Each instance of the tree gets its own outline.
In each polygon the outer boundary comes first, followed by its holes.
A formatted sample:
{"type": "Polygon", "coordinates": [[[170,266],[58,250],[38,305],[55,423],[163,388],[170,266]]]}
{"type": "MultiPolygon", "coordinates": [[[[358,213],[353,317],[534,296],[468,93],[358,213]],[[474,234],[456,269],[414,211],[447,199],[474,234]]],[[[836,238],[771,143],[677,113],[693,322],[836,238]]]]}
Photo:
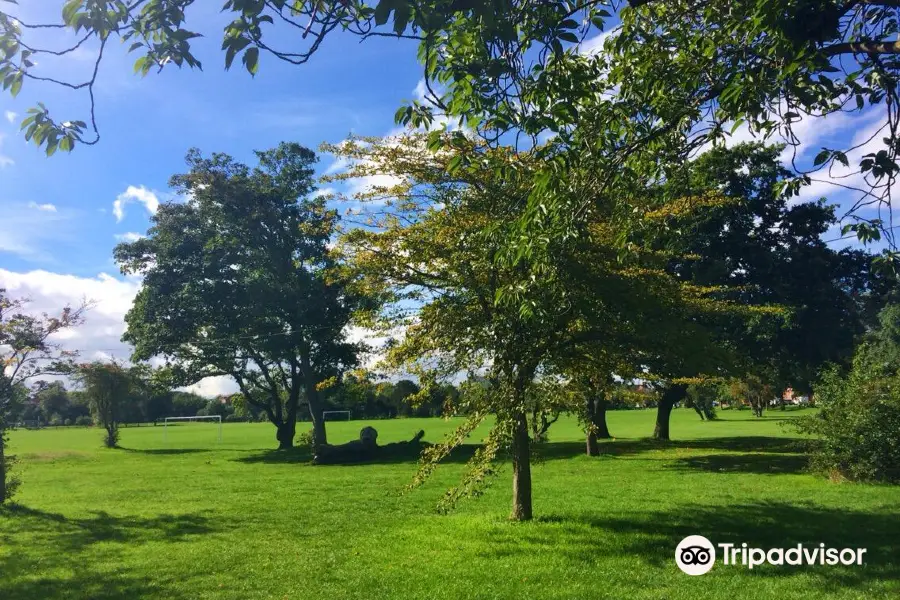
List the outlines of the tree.
{"type": "MultiPolygon", "coordinates": [[[[369,169],[369,161],[392,163],[372,167],[385,169],[409,182],[409,188],[388,191],[398,199],[366,228],[351,229],[346,235],[342,246],[374,288],[393,294],[385,316],[387,328],[402,328],[405,334],[386,349],[388,365],[417,375],[422,389],[406,399],[414,403],[427,396],[439,381],[453,378],[461,372],[483,373],[489,383],[480,394],[464,394],[470,416],[449,442],[426,452],[426,465],[433,465],[489,414],[497,418],[485,445],[472,460],[464,484],[447,495],[448,503],[479,488],[500,447],[510,447],[513,469],[512,519],[525,520],[532,518],[531,443],[528,424],[527,393],[548,350],[567,327],[569,314],[552,300],[559,287],[553,283],[543,288],[543,296],[532,296],[532,313],[523,315],[516,307],[496,303],[497,290],[514,285],[530,273],[497,266],[490,258],[503,249],[503,216],[513,214],[521,207],[521,180],[508,180],[502,187],[491,178],[458,182],[447,174],[447,156],[433,160],[421,151],[422,137],[386,143],[356,144],[331,149],[359,162],[359,168],[346,175],[356,176],[369,169]],[[491,224],[499,229],[488,236],[476,228],[491,224]],[[402,308],[411,302],[422,306],[411,314],[402,308]]],[[[493,160],[511,160],[508,155],[493,160]]]]}
{"type": "Polygon", "coordinates": [[[170,184],[189,201],[161,205],[146,238],[117,246],[114,254],[124,273],[141,273],[143,285],[126,317],[128,328],[123,338],[134,345],[134,360],[145,360],[158,355],[167,358],[171,387],[190,385],[210,376],[233,376],[248,402],[262,410],[275,426],[279,449],[292,447],[301,397],[312,415],[315,444],[327,442],[318,384],[355,365],[362,345],[345,341],[346,328],[354,311],[365,308],[366,298],[356,292],[327,247],[337,225],[337,213],[326,208],[324,199],[312,197],[314,153],[296,144],[281,143],[277,148],[256,153],[259,164],[253,169],[221,153],[204,159],[197,149],[187,153],[188,173],[172,177],[170,184]]]}
{"type": "Polygon", "coordinates": [[[206,405],[206,399],[196,394],[180,391],[172,392],[172,410],[170,414],[161,416],[196,416],[198,411],[206,405]]]}
{"type": "Polygon", "coordinates": [[[879,326],[868,333],[858,348],[850,369],[842,369],[835,366],[825,371],[815,388],[817,406],[822,407],[815,414],[797,419],[796,426],[800,432],[814,436],[812,443],[812,468],[834,478],[893,482],[900,482],[900,445],[896,434],[900,426],[900,306],[892,304],[885,307],[879,315],[879,326]]]}
{"type": "Polygon", "coordinates": [[[119,425],[131,400],[136,382],[132,373],[126,368],[115,362],[106,363],[98,361],[78,365],[74,370],[74,377],[80,384],[89,404],[95,423],[104,428],[105,432],[103,443],[108,448],[117,448],[119,437],[119,425]]]}
{"type": "Polygon", "coordinates": [[[698,214],[676,241],[690,261],[671,264],[674,273],[699,285],[733,284],[735,299],[743,303],[765,302],[784,306],[790,314],[786,322],[724,323],[723,332],[747,358],[744,371],[757,371],[776,387],[790,386],[807,392],[824,363],[848,364],[858,336],[862,333],[872,301],[879,305],[885,284],[868,269],[869,256],[860,250],[833,250],[820,238],[836,221],[834,207],[823,202],[792,205],[777,189],[791,174],[779,164],[780,147],[765,147],[760,144],[743,144],[731,149],[714,149],[693,162],[687,179],[672,181],[671,185],[699,193],[717,189],[731,201],[698,214]]]}
{"type": "Polygon", "coordinates": [[[420,392],[420,387],[414,382],[408,379],[400,379],[393,387],[391,391],[390,398],[392,403],[396,408],[399,416],[410,416],[412,407],[408,399],[420,392]]]}
{"type": "MultiPolygon", "coordinates": [[[[561,375],[576,356],[592,356],[602,344],[615,355],[635,356],[649,366],[685,347],[677,343],[667,350],[665,342],[687,339],[695,330],[688,321],[701,311],[722,307],[703,290],[679,283],[664,270],[658,253],[644,253],[638,245],[625,255],[618,250],[615,206],[593,213],[581,230],[533,261],[516,258],[517,220],[527,208],[533,172],[543,164],[537,155],[472,142],[466,151],[423,153],[426,135],[346,143],[328,150],[348,159],[354,165],[337,179],[381,174],[395,177],[398,183],[361,194],[360,199],[387,202],[343,237],[342,248],[373,290],[388,297],[381,324],[386,330],[403,329],[403,336],[387,346],[387,365],[417,374],[424,396],[438,382],[470,374],[456,410],[470,418],[446,443],[427,451],[419,480],[481,421],[492,414],[496,422],[483,447],[475,454],[463,484],[448,494],[446,504],[479,490],[500,448],[509,447],[513,466],[513,519],[532,518],[530,417],[552,407],[537,402],[536,383],[561,375]],[[459,168],[464,163],[481,165],[478,170],[459,168]]],[[[581,410],[582,404],[571,394],[565,402],[571,410],[581,410]]]]}
{"type": "Polygon", "coordinates": [[[689,385],[687,389],[687,398],[689,407],[695,410],[702,420],[714,420],[716,416],[715,404],[719,396],[719,384],[700,383],[689,385]]]}
{"type": "Polygon", "coordinates": [[[64,349],[51,337],[61,331],[81,324],[89,304],[85,303],[76,308],[64,307],[58,316],[42,315],[38,316],[26,314],[27,300],[10,298],[4,289],[0,288],[0,504],[11,498],[18,482],[9,475],[14,457],[6,456],[7,430],[14,402],[23,395],[23,387],[28,381],[45,375],[66,373],[76,353],[64,349]]]}
{"type": "Polygon", "coordinates": [[[70,417],[69,412],[70,403],[65,385],[61,381],[47,382],[41,381],[36,384],[34,392],[34,397],[38,402],[43,417],[46,422],[51,422],[52,418],[55,416],[65,419],[70,417]]]}

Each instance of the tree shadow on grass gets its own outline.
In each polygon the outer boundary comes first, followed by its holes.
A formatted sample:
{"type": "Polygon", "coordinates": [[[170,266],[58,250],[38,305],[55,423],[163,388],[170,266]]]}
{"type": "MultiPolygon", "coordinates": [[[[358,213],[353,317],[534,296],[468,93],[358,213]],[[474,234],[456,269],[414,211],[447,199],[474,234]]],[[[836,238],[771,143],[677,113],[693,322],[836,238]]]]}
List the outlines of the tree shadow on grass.
{"type": "Polygon", "coordinates": [[[210,449],[139,449],[120,447],[117,449],[127,452],[132,453],[152,455],[180,455],[187,454],[208,453],[214,451],[210,449]]]}
{"type": "MultiPolygon", "coordinates": [[[[601,445],[601,456],[627,456],[653,451],[681,449],[698,450],[721,450],[737,452],[774,453],[803,453],[801,439],[756,436],[752,437],[729,437],[692,440],[660,441],[649,439],[624,439],[606,440],[601,445]]],[[[414,463],[419,461],[422,448],[428,446],[427,442],[420,446],[396,447],[361,458],[332,462],[318,466],[349,466],[369,464],[391,464],[414,463]]],[[[309,447],[297,447],[287,450],[269,450],[231,460],[248,464],[307,464],[312,466],[313,454],[309,447]]],[[[543,461],[567,459],[585,454],[585,443],[580,441],[548,442],[533,445],[533,456],[536,461],[543,461]]],[[[441,462],[450,463],[464,463],[471,459],[480,444],[467,443],[457,447],[441,462]]]]}
{"type": "Polygon", "coordinates": [[[677,459],[671,468],[679,470],[705,471],[715,473],[789,474],[797,474],[806,471],[808,466],[808,458],[802,455],[792,454],[753,453],[747,454],[733,453],[735,454],[719,454],[682,458],[677,459]]]}
{"type": "Polygon", "coordinates": [[[791,453],[800,454],[805,453],[805,447],[806,441],[801,439],[769,436],[741,436],[739,437],[722,437],[685,440],[660,441],[651,438],[635,439],[617,439],[604,441],[601,446],[601,455],[624,456],[647,452],[671,449],[694,450],[721,450],[733,452],[774,453],[782,454],[791,453]]]}
{"type": "MultiPolygon", "coordinates": [[[[562,553],[571,561],[590,563],[606,554],[613,558],[629,557],[661,569],[674,570],[674,548],[687,535],[704,535],[714,544],[730,543],[765,549],[796,547],[798,543],[810,548],[818,548],[820,543],[836,548],[867,548],[863,566],[821,565],[777,566],[763,565],[752,570],[753,577],[776,578],[795,576],[801,573],[809,578],[810,584],[824,591],[836,587],[869,589],[876,582],[900,586],[900,521],[889,508],[873,512],[777,502],[752,502],[737,506],[714,506],[688,505],[605,516],[599,513],[576,516],[549,515],[538,519],[534,527],[501,529],[494,532],[490,552],[506,557],[521,553],[546,553],[548,560],[562,553]]],[[[717,548],[717,562],[713,572],[724,571],[732,575],[749,573],[744,566],[721,565],[721,550],[717,548]]]]}
{"type": "MultiPolygon", "coordinates": [[[[363,457],[349,458],[341,461],[318,465],[313,465],[313,455],[310,448],[294,448],[287,450],[273,450],[234,459],[235,461],[251,464],[261,463],[268,464],[306,464],[317,467],[344,466],[354,466],[372,464],[386,465],[391,464],[413,464],[420,460],[422,450],[432,444],[424,443],[420,445],[412,445],[405,447],[380,446],[378,452],[363,457]]],[[[555,442],[534,445],[534,456],[536,460],[550,460],[570,458],[584,453],[584,444],[577,442],[555,442]]],[[[481,444],[462,444],[452,450],[442,462],[450,464],[469,462],[481,444]]]]}
{"type": "Polygon", "coordinates": [[[312,453],[309,447],[304,446],[281,450],[268,450],[242,457],[231,459],[236,462],[251,464],[263,463],[264,464],[298,464],[311,463],[312,459],[312,453]]]}
{"type": "Polygon", "coordinates": [[[0,542],[6,551],[0,558],[0,585],[3,600],[20,600],[71,598],[90,598],[94,600],[113,600],[149,597],[181,598],[178,593],[150,580],[145,572],[132,572],[120,566],[112,575],[109,570],[110,562],[115,563],[116,548],[108,544],[134,545],[162,541],[168,543],[186,541],[194,537],[220,531],[225,525],[201,514],[142,516],[115,516],[103,511],[94,511],[88,516],[70,517],[57,513],[47,512],[20,505],[14,505],[0,509],[0,519],[5,517],[0,535],[0,542]],[[106,559],[98,558],[90,548],[100,543],[98,553],[112,556],[106,559]]]}

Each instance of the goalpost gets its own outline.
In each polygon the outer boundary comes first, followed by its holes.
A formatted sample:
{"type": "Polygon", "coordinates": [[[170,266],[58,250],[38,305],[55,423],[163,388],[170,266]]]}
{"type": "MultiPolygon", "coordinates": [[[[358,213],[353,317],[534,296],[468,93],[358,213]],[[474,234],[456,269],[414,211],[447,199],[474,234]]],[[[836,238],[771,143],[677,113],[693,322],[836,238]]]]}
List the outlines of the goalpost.
{"type": "Polygon", "coordinates": [[[166,417],[164,421],[164,442],[167,442],[167,428],[169,421],[195,421],[210,420],[218,422],[218,442],[222,443],[222,419],[220,415],[213,415],[211,416],[176,417],[166,417]]]}
{"type": "Polygon", "coordinates": [[[322,411],[322,417],[323,421],[329,420],[326,415],[346,415],[346,421],[351,421],[351,411],[347,410],[338,410],[336,411],[322,411]]]}

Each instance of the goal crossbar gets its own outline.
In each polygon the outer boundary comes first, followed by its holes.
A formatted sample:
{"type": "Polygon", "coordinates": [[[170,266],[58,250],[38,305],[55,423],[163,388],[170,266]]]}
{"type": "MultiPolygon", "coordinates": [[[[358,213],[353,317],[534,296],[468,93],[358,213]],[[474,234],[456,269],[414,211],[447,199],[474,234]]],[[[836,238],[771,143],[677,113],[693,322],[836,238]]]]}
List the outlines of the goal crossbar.
{"type": "Polygon", "coordinates": [[[167,442],[167,428],[169,421],[200,421],[209,420],[218,422],[218,442],[222,442],[222,419],[220,415],[211,415],[209,416],[177,417],[166,417],[164,420],[164,442],[167,442]]]}
{"type": "Polygon", "coordinates": [[[347,421],[351,421],[351,411],[347,410],[335,410],[331,411],[322,411],[322,420],[325,421],[327,420],[326,415],[343,414],[347,416],[347,421]]]}

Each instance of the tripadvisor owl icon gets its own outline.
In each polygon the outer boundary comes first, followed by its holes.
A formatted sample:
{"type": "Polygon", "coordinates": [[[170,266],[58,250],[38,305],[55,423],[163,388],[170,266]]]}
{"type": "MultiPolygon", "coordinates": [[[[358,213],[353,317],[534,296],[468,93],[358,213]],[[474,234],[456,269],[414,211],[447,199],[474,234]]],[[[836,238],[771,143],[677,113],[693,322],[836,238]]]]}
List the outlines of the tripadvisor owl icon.
{"type": "Polygon", "coordinates": [[[692,535],[683,539],[676,548],[675,553],[675,561],[678,567],[685,573],[689,575],[701,575],[706,573],[711,570],[715,562],[715,551],[714,546],[707,538],[697,535],[692,535]]]}

